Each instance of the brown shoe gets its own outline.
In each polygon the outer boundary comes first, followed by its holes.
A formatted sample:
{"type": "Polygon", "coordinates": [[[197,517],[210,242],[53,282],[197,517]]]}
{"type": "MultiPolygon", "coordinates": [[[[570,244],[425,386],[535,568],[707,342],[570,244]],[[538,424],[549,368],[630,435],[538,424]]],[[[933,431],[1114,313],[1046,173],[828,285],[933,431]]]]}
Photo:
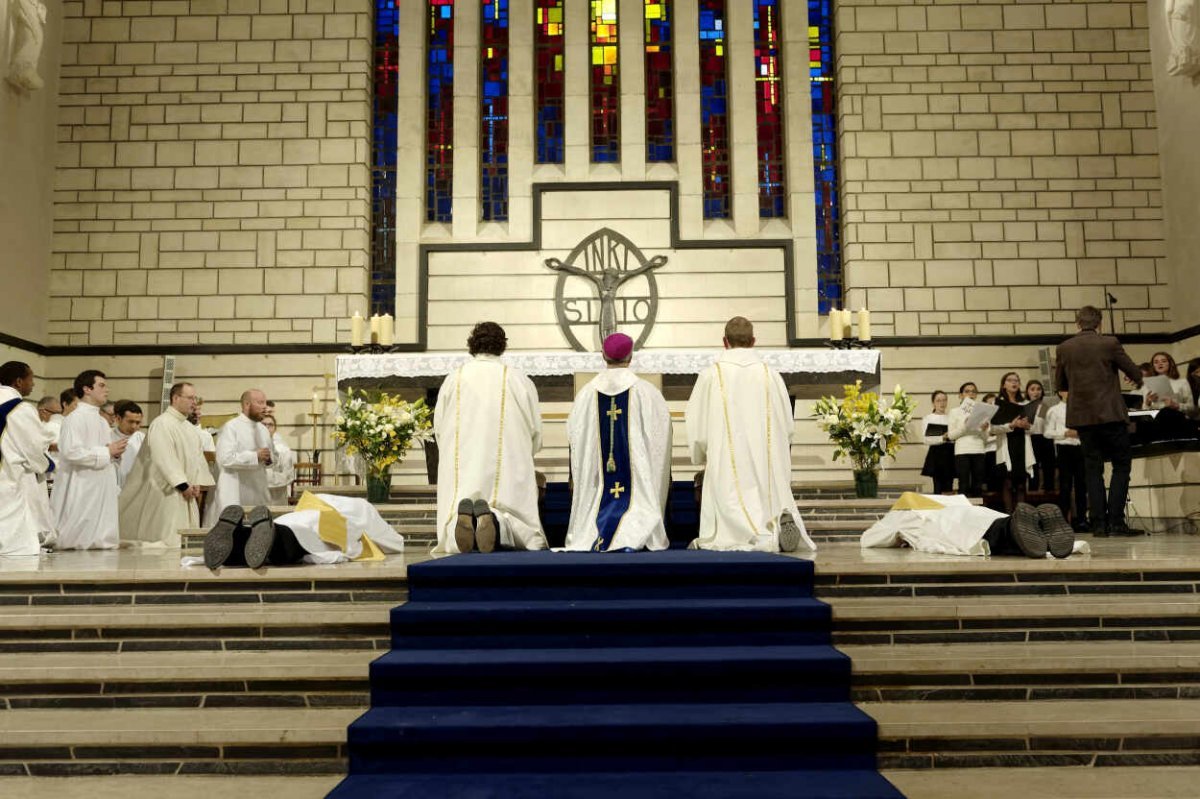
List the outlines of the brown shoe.
{"type": "Polygon", "coordinates": [[[1042,504],[1036,509],[1042,532],[1046,536],[1050,553],[1060,559],[1068,557],[1073,551],[1075,536],[1073,529],[1063,516],[1060,508],[1052,504],[1042,504]]]}
{"type": "Polygon", "coordinates": [[[473,514],[473,502],[469,499],[462,499],[458,506],[457,517],[454,534],[455,542],[460,553],[469,553],[475,551],[476,539],[473,514]]]}
{"type": "Polygon", "coordinates": [[[480,499],[475,501],[473,505],[473,512],[475,519],[475,538],[478,551],[482,553],[489,553],[495,550],[498,537],[498,527],[496,518],[485,500],[480,499]]]}

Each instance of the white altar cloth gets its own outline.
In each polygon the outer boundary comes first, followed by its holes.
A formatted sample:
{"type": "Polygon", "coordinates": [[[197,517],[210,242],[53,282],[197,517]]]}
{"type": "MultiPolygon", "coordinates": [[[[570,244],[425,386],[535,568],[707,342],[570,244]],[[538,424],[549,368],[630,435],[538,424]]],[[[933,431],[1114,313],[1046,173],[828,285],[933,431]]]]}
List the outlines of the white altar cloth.
{"type": "MultiPolygon", "coordinates": [[[[391,353],[385,354],[338,355],[336,361],[336,378],[338,382],[359,378],[413,377],[437,377],[447,375],[470,357],[464,353],[391,353]]],[[[764,361],[782,373],[824,373],[857,372],[876,374],[881,354],[876,350],[787,349],[777,350],[755,348],[764,361]]],[[[516,351],[502,355],[502,360],[531,376],[569,375],[604,370],[601,353],[516,351]]],[[[720,350],[644,350],[634,353],[631,368],[636,372],[646,374],[698,374],[715,360],[720,350]]]]}

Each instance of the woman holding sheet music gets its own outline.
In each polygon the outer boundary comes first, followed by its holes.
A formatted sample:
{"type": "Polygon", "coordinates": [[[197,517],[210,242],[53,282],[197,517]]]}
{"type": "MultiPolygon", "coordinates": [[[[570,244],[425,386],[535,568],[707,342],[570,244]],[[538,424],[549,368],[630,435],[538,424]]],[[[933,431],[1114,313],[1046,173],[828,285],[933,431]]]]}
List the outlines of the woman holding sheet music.
{"type": "Polygon", "coordinates": [[[976,404],[977,386],[972,382],[966,382],[959,389],[960,405],[949,412],[947,437],[954,445],[954,456],[959,492],[970,497],[982,497],[986,473],[985,454],[989,428],[987,423],[973,424],[972,414],[976,404]]]}
{"type": "Polygon", "coordinates": [[[954,479],[956,474],[954,444],[949,438],[949,424],[947,414],[948,395],[941,390],[932,392],[931,399],[934,411],[923,418],[923,439],[928,448],[921,474],[932,479],[935,494],[953,493],[954,479]]]}
{"type": "Polygon", "coordinates": [[[1017,372],[1007,372],[1002,379],[997,398],[998,409],[992,421],[993,434],[997,436],[997,464],[1006,471],[1002,489],[1004,508],[1011,514],[1017,503],[1024,502],[1028,476],[1032,473],[1035,458],[1032,447],[1030,432],[1032,426],[1030,410],[1036,411],[1036,407],[1029,407],[1021,390],[1021,381],[1017,372]]]}
{"type": "Polygon", "coordinates": [[[1173,396],[1156,394],[1150,385],[1146,385],[1145,408],[1150,409],[1172,408],[1187,414],[1194,406],[1194,399],[1188,379],[1180,375],[1178,367],[1172,356],[1165,352],[1155,352],[1150,361],[1153,371],[1153,376],[1166,378],[1169,383],[1170,391],[1173,396]]]}

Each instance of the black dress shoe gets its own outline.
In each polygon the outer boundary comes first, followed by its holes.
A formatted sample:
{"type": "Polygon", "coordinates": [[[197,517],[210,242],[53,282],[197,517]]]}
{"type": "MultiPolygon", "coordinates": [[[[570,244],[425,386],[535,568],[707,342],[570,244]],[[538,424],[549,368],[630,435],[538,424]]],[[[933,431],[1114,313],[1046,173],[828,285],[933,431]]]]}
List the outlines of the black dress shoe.
{"type": "Polygon", "coordinates": [[[1071,525],[1077,534],[1087,534],[1091,532],[1091,526],[1086,522],[1077,522],[1071,525]]]}
{"type": "Polygon", "coordinates": [[[234,532],[243,521],[244,509],[239,505],[230,505],[221,511],[218,521],[204,538],[203,545],[203,552],[205,564],[209,569],[215,569],[225,564],[234,550],[234,532]]]}
{"type": "Polygon", "coordinates": [[[1025,503],[1018,503],[1015,508],[1010,520],[1010,530],[1018,546],[1025,555],[1032,559],[1044,559],[1048,550],[1048,539],[1042,530],[1037,510],[1032,506],[1025,503]]]}
{"type": "Polygon", "coordinates": [[[494,514],[485,500],[480,499],[473,502],[473,514],[475,518],[475,540],[479,553],[489,553],[495,550],[498,538],[498,524],[494,514]]]}
{"type": "Polygon", "coordinates": [[[1143,531],[1130,528],[1125,521],[1110,522],[1106,525],[1107,535],[1115,537],[1136,537],[1144,535],[1143,531]]]}
{"type": "Polygon", "coordinates": [[[459,502],[454,532],[454,538],[457,549],[461,553],[469,553],[474,551],[476,542],[475,535],[475,526],[473,512],[473,502],[469,499],[463,499],[459,502]]]}
{"type": "Polygon", "coordinates": [[[1043,534],[1047,537],[1048,549],[1053,556],[1060,559],[1068,557],[1073,550],[1075,535],[1071,526],[1064,518],[1060,509],[1052,504],[1042,504],[1036,508],[1043,534]]]}
{"type": "Polygon", "coordinates": [[[250,530],[250,535],[244,547],[244,555],[248,568],[259,568],[265,563],[275,541],[275,530],[271,515],[268,508],[264,506],[255,506],[245,517],[244,523],[250,530]]]}

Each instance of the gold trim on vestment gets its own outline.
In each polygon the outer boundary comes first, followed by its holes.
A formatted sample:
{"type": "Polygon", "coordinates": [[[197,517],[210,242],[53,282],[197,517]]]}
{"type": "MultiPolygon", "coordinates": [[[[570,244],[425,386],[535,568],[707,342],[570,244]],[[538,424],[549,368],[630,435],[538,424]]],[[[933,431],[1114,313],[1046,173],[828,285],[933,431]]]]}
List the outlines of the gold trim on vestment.
{"type": "Polygon", "coordinates": [[[494,484],[490,505],[494,506],[498,495],[504,446],[504,431],[506,411],[508,366],[504,365],[502,374],[501,389],[501,397],[498,438],[497,443],[497,453],[494,484]]]}

